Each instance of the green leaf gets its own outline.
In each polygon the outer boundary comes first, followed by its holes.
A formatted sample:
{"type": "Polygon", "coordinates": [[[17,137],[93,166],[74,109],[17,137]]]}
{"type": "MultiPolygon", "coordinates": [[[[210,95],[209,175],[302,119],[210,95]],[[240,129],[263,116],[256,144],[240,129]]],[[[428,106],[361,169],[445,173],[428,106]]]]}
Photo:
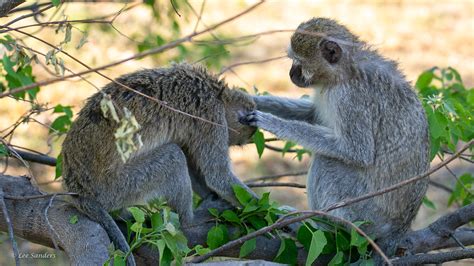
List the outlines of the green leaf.
{"type": "Polygon", "coordinates": [[[435,204],[430,200],[429,200],[427,196],[426,195],[423,199],[423,205],[427,207],[428,208],[432,208],[430,209],[436,210],[435,204]]]}
{"type": "Polygon", "coordinates": [[[72,215],[69,220],[69,223],[72,224],[76,224],[78,221],[78,216],[76,215],[72,215]]]}
{"type": "Polygon", "coordinates": [[[428,87],[430,84],[433,78],[433,72],[430,70],[423,72],[418,78],[415,85],[418,89],[422,89],[428,87]]]}
{"type": "Polygon", "coordinates": [[[52,4],[56,7],[57,7],[61,4],[61,0],[51,0],[52,4]]]}
{"type": "Polygon", "coordinates": [[[270,193],[269,192],[265,192],[258,201],[258,204],[261,208],[261,210],[266,209],[268,209],[270,206],[270,201],[269,197],[270,193]]]}
{"type": "Polygon", "coordinates": [[[226,221],[240,224],[241,222],[240,218],[238,216],[234,211],[230,210],[225,210],[222,214],[222,219],[223,217],[226,221]]]}
{"type": "Polygon", "coordinates": [[[260,159],[262,156],[263,152],[265,148],[265,139],[263,134],[258,128],[257,130],[253,136],[253,142],[255,143],[259,157],[260,159]]]}
{"type": "Polygon", "coordinates": [[[313,235],[312,231],[307,227],[307,226],[303,225],[299,227],[297,234],[297,239],[303,246],[306,251],[309,251],[313,235]]]}
{"type": "Polygon", "coordinates": [[[54,132],[55,130],[58,132],[62,133],[66,133],[69,129],[72,124],[71,118],[66,115],[62,115],[62,116],[57,117],[50,126],[50,132],[54,132]]]}
{"type": "Polygon", "coordinates": [[[73,114],[71,106],[64,106],[60,104],[59,104],[55,106],[53,110],[53,113],[64,113],[67,117],[72,118],[73,116],[73,114]]]}
{"type": "Polygon", "coordinates": [[[156,230],[164,224],[163,219],[160,213],[158,212],[156,212],[151,215],[151,224],[153,229],[156,230]]]}
{"type": "Polygon", "coordinates": [[[228,241],[228,237],[227,228],[223,225],[219,225],[212,227],[209,231],[207,235],[207,244],[210,249],[214,249],[224,244],[228,241]]]}
{"type": "Polygon", "coordinates": [[[295,243],[293,239],[285,238],[281,240],[281,244],[278,252],[277,255],[274,260],[276,262],[287,264],[292,264],[292,265],[296,264],[297,252],[297,248],[295,243]]]}
{"type": "Polygon", "coordinates": [[[340,230],[336,232],[336,243],[338,250],[343,251],[349,250],[350,248],[350,242],[345,235],[346,235],[346,233],[340,230]]]}
{"type": "Polygon", "coordinates": [[[55,176],[55,180],[60,177],[62,176],[62,163],[63,159],[62,157],[62,153],[60,153],[56,159],[55,176]]]}
{"type": "Polygon", "coordinates": [[[126,266],[126,260],[124,256],[122,255],[116,255],[118,254],[114,255],[114,266],[126,266]]]}
{"type": "Polygon", "coordinates": [[[252,202],[253,198],[247,205],[246,204],[242,212],[245,213],[250,213],[256,211],[259,207],[260,206],[256,205],[256,202],[252,202]]]}
{"type": "Polygon", "coordinates": [[[255,228],[257,230],[262,228],[268,225],[264,218],[257,216],[251,216],[247,218],[252,225],[254,229],[255,228]]]}
{"type": "Polygon", "coordinates": [[[4,144],[0,143],[0,157],[3,157],[8,155],[8,151],[4,144]]]}
{"type": "Polygon", "coordinates": [[[140,209],[136,207],[130,207],[126,209],[131,213],[134,218],[136,222],[141,223],[145,222],[145,213],[140,209]]]}
{"type": "Polygon", "coordinates": [[[84,32],[82,35],[82,36],[78,43],[75,47],[77,49],[78,49],[82,48],[84,44],[88,42],[87,40],[88,36],[87,32],[84,32]]]}
{"type": "Polygon", "coordinates": [[[172,223],[167,223],[165,227],[166,230],[173,236],[175,236],[177,234],[177,230],[172,223]]]}
{"type": "Polygon", "coordinates": [[[212,250],[209,248],[205,248],[201,245],[196,245],[194,248],[197,254],[201,256],[206,254],[210,252],[212,250]]]}
{"type": "Polygon", "coordinates": [[[244,242],[240,249],[239,258],[243,258],[245,257],[255,250],[256,246],[256,238],[255,238],[248,240],[244,242]]]}
{"type": "Polygon", "coordinates": [[[217,209],[215,208],[209,208],[208,210],[210,214],[217,218],[219,218],[219,213],[217,209]]]}
{"type": "Polygon", "coordinates": [[[246,206],[251,199],[253,198],[252,196],[246,189],[239,185],[232,185],[233,190],[236,197],[239,202],[244,206],[246,206]]]}
{"type": "Polygon", "coordinates": [[[63,41],[61,42],[63,43],[67,43],[71,41],[72,33],[72,25],[69,23],[67,23],[66,28],[65,37],[63,41]]]}
{"type": "Polygon", "coordinates": [[[337,265],[343,265],[344,253],[341,251],[339,251],[331,260],[328,265],[330,266],[337,265]]]}
{"type": "Polygon", "coordinates": [[[312,264],[319,256],[322,252],[327,243],[327,241],[324,232],[320,230],[316,230],[318,231],[312,233],[311,245],[310,246],[306,263],[305,266],[312,265],[312,264]]]}
{"type": "Polygon", "coordinates": [[[284,156],[287,151],[296,146],[296,143],[289,141],[287,141],[282,149],[282,156],[284,156]]]}

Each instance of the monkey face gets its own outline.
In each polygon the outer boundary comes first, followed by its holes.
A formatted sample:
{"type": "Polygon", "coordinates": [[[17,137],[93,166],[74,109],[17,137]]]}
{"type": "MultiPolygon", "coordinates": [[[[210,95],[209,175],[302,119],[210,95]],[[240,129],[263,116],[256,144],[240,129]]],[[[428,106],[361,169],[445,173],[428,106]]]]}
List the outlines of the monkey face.
{"type": "Polygon", "coordinates": [[[310,87],[322,85],[328,85],[337,81],[341,73],[344,73],[343,67],[346,63],[344,60],[344,52],[338,41],[343,41],[350,36],[349,32],[331,20],[318,18],[301,24],[291,38],[291,43],[288,51],[288,55],[293,61],[289,74],[291,79],[294,84],[300,87],[310,87]],[[340,33],[332,36],[336,32],[340,33]]]}

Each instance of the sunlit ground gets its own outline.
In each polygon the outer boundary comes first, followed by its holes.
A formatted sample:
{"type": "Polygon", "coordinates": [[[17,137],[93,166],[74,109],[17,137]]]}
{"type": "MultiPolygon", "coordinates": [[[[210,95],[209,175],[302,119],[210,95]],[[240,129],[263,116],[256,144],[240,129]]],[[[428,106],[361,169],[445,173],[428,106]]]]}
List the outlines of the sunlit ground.
{"type": "MultiPolygon", "coordinates": [[[[282,1],[273,0],[266,3],[252,12],[221,28],[217,32],[227,37],[237,37],[265,31],[295,29],[302,21],[318,16],[334,18],[343,23],[387,57],[398,61],[401,68],[409,80],[414,81],[421,72],[433,66],[454,67],[459,71],[468,87],[474,85],[474,5],[472,1],[392,1],[388,4],[383,4],[379,1],[282,1]]],[[[122,34],[110,29],[105,33],[97,27],[91,27],[88,42],[81,50],[76,51],[72,45],[67,50],[90,66],[97,66],[130,56],[137,52],[136,43],[128,38],[140,41],[147,31],[161,26],[151,23],[149,8],[137,7],[118,16],[114,25],[122,34]]],[[[253,86],[277,95],[295,97],[310,93],[309,89],[300,89],[291,84],[287,74],[291,63],[287,58],[268,63],[244,65],[224,74],[228,84],[241,86],[251,91],[253,86]]],[[[254,145],[249,145],[242,148],[233,148],[231,153],[236,174],[243,179],[264,175],[291,172],[308,168],[308,157],[299,163],[291,153],[282,158],[280,154],[267,150],[259,160],[254,145]]],[[[248,45],[229,46],[230,58],[224,65],[247,61],[256,61],[285,55],[291,33],[266,34],[248,45]]],[[[79,79],[55,84],[41,88],[40,101],[54,104],[73,105],[76,113],[86,98],[97,90],[79,79]]],[[[54,143],[51,150],[47,140],[48,130],[38,123],[20,125],[12,141],[13,144],[56,155],[60,144],[54,143]]],[[[203,23],[211,25],[242,10],[255,1],[213,1],[207,1],[202,18],[203,23]]],[[[70,19],[88,18],[116,12],[122,8],[123,4],[73,4],[68,5],[66,12],[70,19]]],[[[422,207],[414,227],[418,228],[426,225],[446,211],[447,193],[431,187],[427,196],[436,203],[437,211],[422,207]]],[[[305,190],[290,188],[275,188],[270,190],[272,198],[285,205],[291,205],[301,209],[307,208],[305,190]]],[[[6,99],[0,99],[0,124],[3,128],[15,122],[27,109],[29,105],[6,99]]],[[[158,66],[150,57],[140,60],[132,61],[102,72],[112,78],[138,69],[158,66]]],[[[32,164],[32,171],[39,182],[49,181],[55,176],[52,168],[32,164]]],[[[46,29],[35,35],[56,44],[63,36],[56,36],[53,30],[46,29]]],[[[6,173],[13,174],[26,174],[29,172],[11,160],[6,173]]],[[[187,23],[185,32],[192,32],[196,19],[191,13],[180,18],[187,23]]],[[[40,253],[47,249],[22,241],[20,251],[33,250],[40,253]]],[[[434,177],[443,183],[449,184],[455,181],[448,173],[442,172],[434,177]]],[[[36,265],[64,264],[63,257],[54,260],[30,261],[36,265]]],[[[93,74],[86,77],[99,88],[108,81],[93,74]]],[[[455,163],[451,167],[457,172],[474,171],[465,164],[455,163]]],[[[50,50],[33,40],[25,40],[26,44],[44,52],[50,50]]],[[[36,66],[37,81],[50,78],[50,74],[36,66]]],[[[48,113],[36,119],[46,125],[54,119],[48,113]]],[[[11,253],[9,241],[1,243],[2,254],[11,253]]],[[[81,66],[66,60],[67,66],[76,71],[85,70],[81,66]]],[[[304,177],[293,177],[281,180],[304,183],[304,177]]],[[[0,264],[5,265],[14,262],[9,258],[0,255],[0,264]]],[[[60,189],[60,183],[54,183],[43,189],[48,190],[60,189]]],[[[192,5],[199,11],[202,1],[191,1],[192,5]]],[[[26,20],[17,24],[31,24],[33,20],[26,20]]],[[[11,18],[2,18],[0,23],[3,24],[11,18]]],[[[73,40],[80,39],[79,35],[73,35],[73,40]]],[[[84,29],[84,25],[77,24],[79,28],[84,29]]],[[[3,234],[2,239],[7,239],[3,234]]]]}

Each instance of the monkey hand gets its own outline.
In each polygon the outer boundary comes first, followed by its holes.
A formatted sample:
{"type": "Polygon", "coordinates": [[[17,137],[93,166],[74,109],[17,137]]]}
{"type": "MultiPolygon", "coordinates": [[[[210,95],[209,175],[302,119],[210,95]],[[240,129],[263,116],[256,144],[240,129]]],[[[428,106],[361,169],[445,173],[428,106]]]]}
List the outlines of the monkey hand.
{"type": "Polygon", "coordinates": [[[271,124],[274,117],[273,115],[256,110],[255,110],[248,113],[242,113],[244,112],[239,113],[239,122],[242,124],[255,127],[266,129],[266,126],[271,124]]]}

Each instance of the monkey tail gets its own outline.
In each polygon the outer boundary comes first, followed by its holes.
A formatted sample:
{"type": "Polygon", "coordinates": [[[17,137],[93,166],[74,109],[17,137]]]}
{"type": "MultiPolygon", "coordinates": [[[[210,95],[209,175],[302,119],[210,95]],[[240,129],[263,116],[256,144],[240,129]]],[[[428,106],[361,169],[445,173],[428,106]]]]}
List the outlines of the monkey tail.
{"type": "MultiPolygon", "coordinates": [[[[100,203],[92,199],[81,196],[75,199],[75,200],[80,210],[84,213],[91,219],[97,222],[104,228],[108,235],[111,241],[114,243],[115,247],[126,253],[130,252],[130,248],[124,236],[115,222],[108,212],[102,207],[100,203]]],[[[136,264],[132,253],[131,252],[127,258],[127,266],[135,266],[136,264]]]]}

